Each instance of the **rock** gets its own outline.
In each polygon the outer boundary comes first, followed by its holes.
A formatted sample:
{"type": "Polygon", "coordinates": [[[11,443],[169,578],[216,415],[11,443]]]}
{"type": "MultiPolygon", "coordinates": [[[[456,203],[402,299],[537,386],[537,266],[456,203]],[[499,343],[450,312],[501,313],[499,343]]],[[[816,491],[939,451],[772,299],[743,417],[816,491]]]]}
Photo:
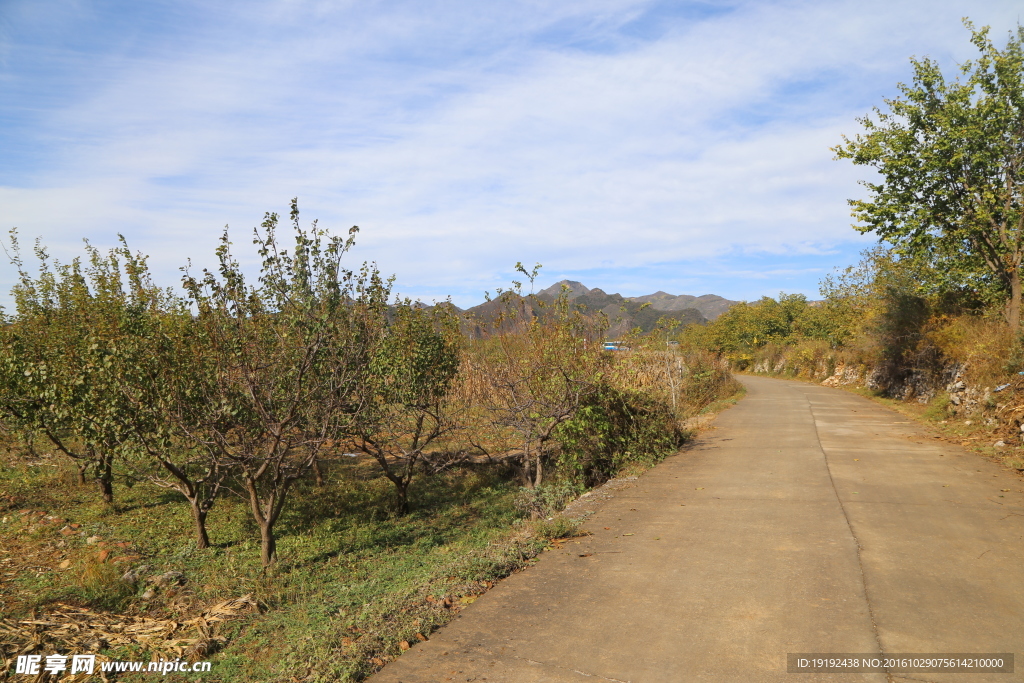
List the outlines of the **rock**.
{"type": "Polygon", "coordinates": [[[970,420],[965,420],[964,423],[966,425],[972,425],[974,421],[970,420]]]}
{"type": "Polygon", "coordinates": [[[1005,447],[1006,445],[1004,441],[1000,440],[996,442],[995,441],[994,447],[998,448],[1005,447]]]}
{"type": "Polygon", "coordinates": [[[90,545],[94,545],[98,543],[102,540],[102,536],[95,535],[87,538],[86,543],[90,545]]]}
{"type": "Polygon", "coordinates": [[[149,588],[143,593],[141,597],[142,600],[151,600],[156,597],[156,592],[153,588],[149,588]]]}
{"type": "Polygon", "coordinates": [[[185,575],[181,572],[172,570],[160,575],[153,575],[146,582],[158,588],[161,588],[170,585],[179,585],[184,583],[186,579],[185,575]]]}
{"type": "Polygon", "coordinates": [[[150,567],[144,564],[126,572],[122,577],[122,581],[129,583],[137,583],[142,577],[142,575],[149,571],[150,567]]]}

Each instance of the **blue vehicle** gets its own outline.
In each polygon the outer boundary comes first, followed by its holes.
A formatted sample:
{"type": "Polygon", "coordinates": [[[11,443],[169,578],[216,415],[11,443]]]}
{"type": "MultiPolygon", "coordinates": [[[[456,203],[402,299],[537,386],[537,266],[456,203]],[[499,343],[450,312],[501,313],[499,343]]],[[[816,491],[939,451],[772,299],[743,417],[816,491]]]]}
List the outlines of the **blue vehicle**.
{"type": "Polygon", "coordinates": [[[629,349],[620,341],[606,341],[603,345],[603,350],[610,351],[616,351],[625,350],[629,349]]]}

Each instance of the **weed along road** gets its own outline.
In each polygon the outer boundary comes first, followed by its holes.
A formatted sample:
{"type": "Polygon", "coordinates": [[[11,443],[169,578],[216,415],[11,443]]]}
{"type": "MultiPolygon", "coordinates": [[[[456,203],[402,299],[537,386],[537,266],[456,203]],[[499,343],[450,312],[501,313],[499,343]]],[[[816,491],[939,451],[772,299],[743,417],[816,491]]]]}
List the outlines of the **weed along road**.
{"type": "Polygon", "coordinates": [[[534,682],[815,681],[1024,681],[1024,661],[1017,661],[1015,673],[787,673],[787,653],[1015,653],[1024,658],[1024,496],[1020,478],[983,458],[940,441],[896,413],[853,394],[814,385],[746,376],[747,395],[692,445],[601,503],[584,525],[593,534],[544,553],[537,565],[500,583],[427,642],[418,644],[371,679],[374,683],[466,681],[534,682]]]}

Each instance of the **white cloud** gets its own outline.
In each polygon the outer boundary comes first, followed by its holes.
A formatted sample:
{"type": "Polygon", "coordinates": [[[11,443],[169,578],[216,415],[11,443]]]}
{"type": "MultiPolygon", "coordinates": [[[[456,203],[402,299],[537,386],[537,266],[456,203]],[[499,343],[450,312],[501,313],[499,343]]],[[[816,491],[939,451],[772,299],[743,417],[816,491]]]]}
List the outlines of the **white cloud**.
{"type": "MultiPolygon", "coordinates": [[[[909,76],[908,56],[930,54],[948,64],[972,55],[956,2],[756,2],[660,7],[647,1],[495,3],[485,14],[477,4],[272,2],[222,5],[216,11],[188,5],[170,18],[187,28],[142,31],[142,38],[96,60],[99,71],[80,68],[97,86],[50,106],[38,89],[39,109],[24,126],[35,137],[25,170],[1,165],[0,220],[65,250],[85,236],[103,244],[122,231],[170,278],[187,257],[207,263],[222,224],[231,223],[239,243],[267,210],[284,211],[288,198],[298,194],[305,215],[341,231],[356,222],[364,228],[357,256],[378,260],[406,292],[457,293],[466,304],[503,277],[516,260],[540,261],[558,272],[623,269],[634,282],[636,268],[727,259],[734,277],[758,280],[819,268],[744,268],[751,255],[821,259],[864,242],[850,227],[845,198],[859,193],[855,180],[865,172],[831,160],[830,146],[858,128],[853,121],[909,76]],[[629,23],[640,19],[665,29],[638,38],[629,23]]],[[[1005,30],[1016,21],[1015,2],[987,2],[971,8],[978,21],[1005,30]]]]}

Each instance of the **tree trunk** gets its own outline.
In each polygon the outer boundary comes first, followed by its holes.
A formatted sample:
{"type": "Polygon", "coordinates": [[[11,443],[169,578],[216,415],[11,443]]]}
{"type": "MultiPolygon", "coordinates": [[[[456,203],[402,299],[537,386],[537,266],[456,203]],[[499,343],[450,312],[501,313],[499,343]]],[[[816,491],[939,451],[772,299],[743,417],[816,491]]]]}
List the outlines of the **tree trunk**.
{"type": "Polygon", "coordinates": [[[523,486],[529,489],[534,488],[534,479],[532,467],[532,458],[529,450],[524,449],[523,462],[521,468],[521,474],[523,482],[523,486]]]}
{"type": "Polygon", "coordinates": [[[273,533],[273,527],[283,503],[284,489],[271,493],[261,500],[255,480],[247,476],[245,483],[249,496],[251,512],[260,529],[261,539],[261,564],[265,568],[276,562],[277,558],[276,549],[276,540],[273,533]]]}
{"type": "Polygon", "coordinates": [[[410,482],[409,480],[402,479],[394,481],[398,499],[398,512],[403,515],[408,513],[410,509],[408,498],[408,489],[410,482]]]}
{"type": "Polygon", "coordinates": [[[276,546],[276,540],[273,533],[273,523],[268,521],[260,523],[261,541],[261,561],[264,569],[277,561],[276,546]]]}
{"type": "Polygon", "coordinates": [[[112,485],[113,474],[112,473],[112,464],[109,457],[103,457],[99,466],[97,480],[104,502],[109,505],[113,505],[114,501],[112,485]]]}
{"type": "Polygon", "coordinates": [[[87,464],[76,464],[77,471],[78,475],[78,483],[83,486],[87,484],[86,478],[87,464]]]}
{"type": "Polygon", "coordinates": [[[397,511],[401,514],[407,514],[409,511],[408,494],[408,489],[412,479],[411,472],[407,471],[404,475],[393,472],[385,457],[379,456],[377,459],[382,466],[385,476],[392,482],[395,487],[397,502],[397,511]]]}
{"type": "Polygon", "coordinates": [[[543,481],[543,471],[542,460],[543,448],[539,448],[537,452],[534,482],[534,488],[542,486],[543,481]]]}
{"type": "Polygon", "coordinates": [[[1010,299],[1007,304],[1007,318],[1011,329],[1014,333],[1018,332],[1020,328],[1022,287],[1021,279],[1019,270],[1015,269],[1010,273],[1010,299]]]}
{"type": "Polygon", "coordinates": [[[324,483],[323,475],[319,461],[319,458],[314,458],[312,462],[312,468],[314,473],[315,479],[315,484],[318,488],[323,487],[324,483]]]}
{"type": "Polygon", "coordinates": [[[203,509],[198,500],[189,500],[190,503],[196,537],[196,545],[198,549],[205,549],[211,546],[206,527],[206,521],[208,510],[203,509]]]}

